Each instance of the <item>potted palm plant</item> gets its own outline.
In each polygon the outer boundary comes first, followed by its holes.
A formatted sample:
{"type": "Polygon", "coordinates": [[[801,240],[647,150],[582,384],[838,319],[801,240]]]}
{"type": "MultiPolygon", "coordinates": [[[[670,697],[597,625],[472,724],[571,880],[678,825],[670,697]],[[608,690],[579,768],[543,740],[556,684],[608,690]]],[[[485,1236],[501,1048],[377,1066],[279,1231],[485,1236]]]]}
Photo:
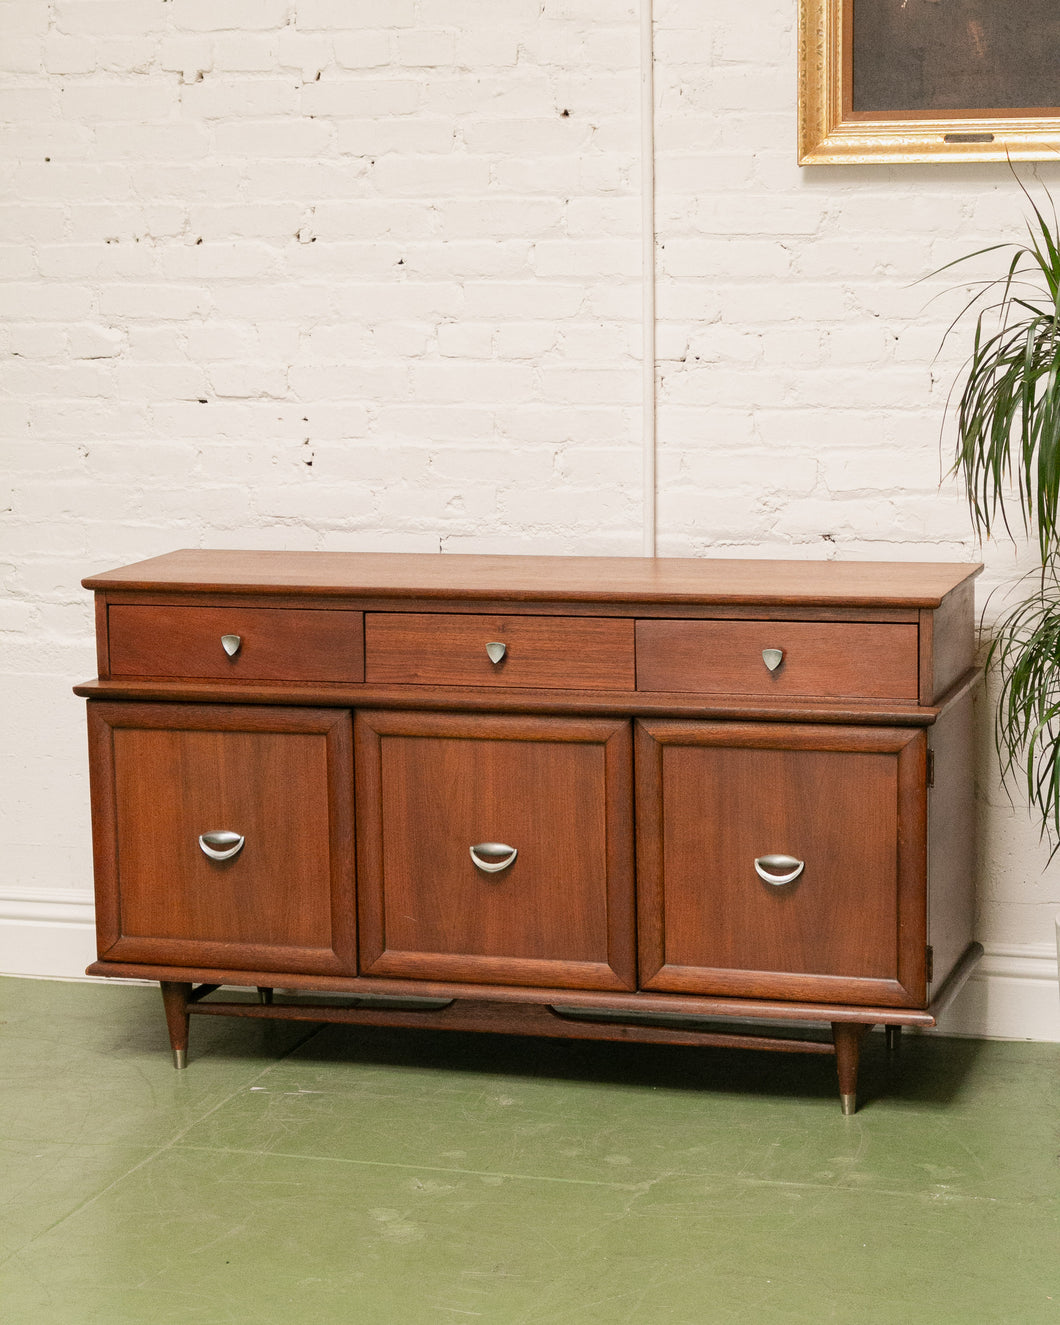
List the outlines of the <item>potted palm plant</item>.
{"type": "Polygon", "coordinates": [[[1038,566],[1020,585],[1017,598],[996,623],[987,661],[1001,682],[994,734],[1004,775],[1023,770],[1029,800],[1055,853],[1060,846],[1060,229],[1050,197],[1048,217],[1020,182],[1031,208],[1027,242],[992,245],[948,264],[942,271],[987,253],[1007,251],[1005,273],[982,284],[951,325],[947,336],[974,314],[975,328],[972,350],[955,386],[958,441],[953,473],[963,476],[973,525],[981,540],[1002,529],[1012,538],[1018,531],[1037,538],[1038,566]]]}

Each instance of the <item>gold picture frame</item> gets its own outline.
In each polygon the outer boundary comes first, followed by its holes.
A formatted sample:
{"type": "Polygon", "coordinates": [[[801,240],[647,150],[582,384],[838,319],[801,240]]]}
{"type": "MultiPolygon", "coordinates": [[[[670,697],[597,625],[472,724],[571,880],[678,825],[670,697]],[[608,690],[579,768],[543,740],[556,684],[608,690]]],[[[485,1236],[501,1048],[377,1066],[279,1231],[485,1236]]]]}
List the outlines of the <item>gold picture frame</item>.
{"type": "MultiPolygon", "coordinates": [[[[997,4],[1026,18],[1026,5],[1007,0],[948,0],[911,0],[799,0],[798,67],[798,157],[799,165],[1019,160],[1060,158],[1060,106],[1020,106],[1020,98],[1051,83],[1046,62],[1044,79],[1025,72],[1044,43],[1028,32],[1026,51],[1014,52],[1014,41],[1009,43],[1007,65],[990,68],[991,42],[982,22],[969,15],[981,14],[990,22],[1003,22],[1007,11],[990,8],[997,4]],[[935,33],[953,34],[939,49],[940,82],[950,82],[934,94],[945,106],[947,90],[951,99],[969,84],[959,63],[964,46],[972,52],[970,78],[982,97],[1004,103],[1006,110],[988,104],[936,109],[920,91],[903,99],[900,44],[891,39],[897,24],[920,23],[920,38],[931,24],[935,33]],[[871,24],[891,24],[877,32],[855,71],[854,4],[859,4],[859,34],[871,24]],[[855,109],[856,74],[862,100],[867,109],[855,109]],[[1003,85],[1006,66],[1011,86],[1003,85]],[[894,107],[886,98],[890,84],[894,107]]],[[[1045,48],[1043,61],[1060,41],[1060,5],[1054,0],[1040,0],[1045,48]]],[[[922,86],[924,44],[915,51],[922,86]]]]}

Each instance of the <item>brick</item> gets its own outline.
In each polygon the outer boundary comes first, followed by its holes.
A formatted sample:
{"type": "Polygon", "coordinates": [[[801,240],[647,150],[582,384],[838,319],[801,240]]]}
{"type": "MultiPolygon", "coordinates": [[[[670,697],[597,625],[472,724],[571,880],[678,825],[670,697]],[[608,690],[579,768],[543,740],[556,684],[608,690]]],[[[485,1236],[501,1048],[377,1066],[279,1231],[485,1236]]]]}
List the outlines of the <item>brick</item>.
{"type": "Polygon", "coordinates": [[[49,246],[41,250],[38,259],[38,271],[44,279],[60,281],[96,281],[114,279],[150,280],[157,274],[157,262],[153,244],[132,242],[119,243],[100,242],[88,245],[68,244],[49,246]]]}
{"type": "Polygon", "coordinates": [[[36,266],[33,253],[23,244],[16,245],[0,245],[0,280],[22,280],[36,276],[36,266]]]}
{"type": "Polygon", "coordinates": [[[335,59],[339,67],[345,69],[377,69],[389,64],[391,56],[391,33],[384,30],[359,30],[351,32],[336,32],[332,41],[335,59]]]}
{"type": "Polygon", "coordinates": [[[208,42],[213,56],[213,69],[219,73],[275,73],[279,62],[281,32],[266,33],[240,31],[236,32],[220,32],[201,39],[208,42]]]}
{"type": "MultiPolygon", "coordinates": [[[[416,23],[418,18],[414,0],[299,0],[297,11],[297,26],[304,30],[323,29],[330,31],[409,27],[416,23]]],[[[419,21],[428,21],[421,16],[419,21]]]]}
{"type": "Polygon", "coordinates": [[[183,111],[188,115],[208,120],[223,120],[244,118],[257,119],[273,116],[289,116],[297,113],[301,94],[301,82],[291,77],[284,79],[230,79],[216,74],[182,89],[180,99],[183,111]]]}
{"type": "Polygon", "coordinates": [[[375,188],[382,194],[402,197],[421,196],[439,198],[483,194],[488,189],[490,181],[490,168],[487,162],[478,158],[460,156],[441,158],[428,156],[416,158],[410,157],[396,158],[387,156],[376,161],[369,176],[375,188]]]}
{"type": "Polygon", "coordinates": [[[58,99],[58,89],[46,87],[9,86],[0,88],[0,122],[17,125],[27,123],[44,121],[53,118],[58,99]]]}
{"type": "Polygon", "coordinates": [[[114,358],[121,354],[125,341],[124,333],[118,328],[89,323],[80,323],[70,327],[68,331],[68,348],[70,356],[74,359],[105,359],[114,358]]]}
{"type": "Polygon", "coordinates": [[[487,30],[493,26],[516,31],[532,28],[538,19],[540,10],[539,0],[508,0],[500,14],[492,0],[418,0],[418,20],[426,26],[464,28],[471,30],[487,30]]]}
{"type": "Polygon", "coordinates": [[[408,30],[395,32],[392,41],[393,63],[402,67],[432,67],[453,65],[455,49],[455,35],[451,29],[441,28],[434,29],[418,26],[408,30]]]}
{"type": "Polygon", "coordinates": [[[61,109],[64,116],[77,121],[140,122],[166,119],[174,109],[175,100],[172,89],[162,82],[141,81],[69,82],[61,87],[61,109]]]}
{"type": "Polygon", "coordinates": [[[406,115],[416,110],[422,101],[421,85],[415,80],[406,78],[342,79],[329,78],[306,85],[301,89],[301,106],[304,114],[311,116],[326,116],[331,118],[406,115]]]}
{"type": "Polygon", "coordinates": [[[19,37],[30,38],[41,35],[48,30],[52,7],[48,0],[4,0],[0,5],[0,31],[7,37],[19,37]]]}
{"type": "Polygon", "coordinates": [[[59,32],[50,32],[44,39],[44,47],[37,57],[48,74],[88,74],[97,68],[99,57],[99,45],[85,37],[65,37],[59,32]]]}
{"type": "Polygon", "coordinates": [[[495,120],[479,119],[464,128],[463,137],[469,151],[477,153],[548,157],[584,151],[593,133],[593,127],[586,121],[564,118],[557,112],[548,117],[520,119],[509,117],[495,120]]]}
{"type": "Polygon", "coordinates": [[[537,241],[532,245],[531,264],[536,275],[544,277],[597,275],[639,278],[642,265],[641,243],[606,239],[594,240],[560,241],[547,240],[537,241]]]}
{"type": "Polygon", "coordinates": [[[448,242],[431,244],[421,243],[405,245],[402,250],[409,275],[414,278],[431,276],[471,281],[480,279],[521,278],[530,276],[530,245],[523,240],[448,242]]]}
{"type": "Polygon", "coordinates": [[[290,7],[288,0],[170,0],[171,22],[176,28],[197,31],[260,31],[281,28],[287,23],[290,7]]]}
{"type": "Polygon", "coordinates": [[[304,118],[291,118],[273,123],[266,121],[219,121],[212,130],[214,151],[223,156],[242,156],[304,159],[326,154],[331,142],[332,128],[323,121],[304,118]]]}
{"type": "Polygon", "coordinates": [[[188,233],[206,242],[239,239],[261,239],[285,241],[295,235],[302,221],[303,209],[296,201],[286,203],[226,204],[197,204],[188,209],[186,222],[188,233]]]}
{"type": "Polygon", "coordinates": [[[137,168],[144,159],[167,158],[171,160],[199,161],[208,151],[209,140],[205,128],[201,124],[175,122],[147,124],[137,122],[103,123],[94,130],[99,157],[102,161],[123,160],[135,162],[137,168]]]}
{"type": "Polygon", "coordinates": [[[469,400],[506,402],[515,399],[531,399],[535,393],[535,373],[532,367],[520,364],[489,362],[474,363],[462,362],[431,363],[413,362],[408,370],[412,394],[419,399],[464,402],[469,400]]]}
{"type": "Polygon", "coordinates": [[[573,367],[548,365],[538,369],[539,393],[541,399],[558,403],[568,402],[573,405],[609,402],[632,404],[641,399],[640,384],[636,374],[621,368],[581,366],[573,367]]]}
{"type": "Polygon", "coordinates": [[[0,313],[6,318],[31,317],[44,320],[56,320],[66,322],[83,319],[92,312],[94,301],[93,290],[87,286],[60,284],[12,283],[0,288],[0,313]]]}
{"type": "Polygon", "coordinates": [[[429,200],[396,201],[392,199],[363,198],[340,202],[322,202],[313,207],[311,226],[320,241],[358,238],[365,240],[392,237],[407,241],[427,239],[439,229],[438,211],[429,200]]]}
{"type": "Polygon", "coordinates": [[[455,133],[452,125],[444,121],[426,121],[418,117],[390,119],[341,120],[336,123],[335,149],[341,154],[371,157],[392,153],[420,155],[452,152],[455,144],[455,133]]]}
{"type": "Polygon", "coordinates": [[[0,343],[3,347],[3,353],[25,359],[37,359],[52,360],[62,357],[66,351],[67,341],[65,328],[56,324],[25,322],[11,322],[0,328],[0,343]]]}
{"type": "Polygon", "coordinates": [[[104,288],[99,295],[99,311],[103,316],[127,319],[166,319],[181,320],[206,314],[211,309],[212,295],[206,288],[175,284],[143,285],[123,284],[104,288]]]}

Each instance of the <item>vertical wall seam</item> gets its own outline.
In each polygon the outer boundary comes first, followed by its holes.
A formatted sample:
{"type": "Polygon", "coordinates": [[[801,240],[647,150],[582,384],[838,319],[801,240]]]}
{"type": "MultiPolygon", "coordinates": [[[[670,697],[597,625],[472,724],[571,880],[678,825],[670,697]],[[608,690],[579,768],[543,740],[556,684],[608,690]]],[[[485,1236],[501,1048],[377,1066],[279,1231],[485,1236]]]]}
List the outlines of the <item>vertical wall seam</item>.
{"type": "Polygon", "coordinates": [[[642,294],[642,548],[645,556],[655,557],[657,543],[656,400],[655,283],[656,279],[655,228],[654,116],[654,81],[653,0],[641,0],[640,62],[641,106],[642,294]]]}

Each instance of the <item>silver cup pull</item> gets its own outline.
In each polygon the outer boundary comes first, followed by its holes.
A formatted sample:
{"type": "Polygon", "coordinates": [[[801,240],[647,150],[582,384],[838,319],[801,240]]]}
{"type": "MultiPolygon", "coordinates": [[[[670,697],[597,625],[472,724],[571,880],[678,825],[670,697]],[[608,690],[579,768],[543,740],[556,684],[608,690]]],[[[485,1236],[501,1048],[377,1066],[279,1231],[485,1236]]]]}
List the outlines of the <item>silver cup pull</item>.
{"type": "Polygon", "coordinates": [[[504,642],[495,641],[486,643],[486,652],[491,662],[496,665],[500,663],[506,654],[506,645],[504,642]]]}
{"type": "Polygon", "coordinates": [[[775,672],[782,662],[784,655],[783,650],[774,648],[766,648],[762,650],[762,659],[770,672],[775,672]]]}
{"type": "Polygon", "coordinates": [[[241,645],[241,636],[234,634],[226,634],[221,636],[221,640],[222,646],[225,652],[229,657],[233,657],[240,651],[241,645]]]}
{"type": "Polygon", "coordinates": [[[518,852],[516,848],[503,844],[486,842],[474,845],[469,848],[472,861],[478,869],[486,873],[498,873],[509,867],[516,859],[518,852]],[[493,859],[483,859],[484,856],[493,857],[493,859]]]}
{"type": "Polygon", "coordinates": [[[754,868],[760,878],[771,885],[779,887],[792,882],[802,873],[806,863],[789,855],[775,854],[754,859],[754,868]]]}
{"type": "Polygon", "coordinates": [[[200,835],[198,839],[199,846],[205,855],[212,859],[221,861],[229,859],[237,855],[244,845],[245,840],[243,836],[235,832],[227,830],[213,830],[200,835]]]}

